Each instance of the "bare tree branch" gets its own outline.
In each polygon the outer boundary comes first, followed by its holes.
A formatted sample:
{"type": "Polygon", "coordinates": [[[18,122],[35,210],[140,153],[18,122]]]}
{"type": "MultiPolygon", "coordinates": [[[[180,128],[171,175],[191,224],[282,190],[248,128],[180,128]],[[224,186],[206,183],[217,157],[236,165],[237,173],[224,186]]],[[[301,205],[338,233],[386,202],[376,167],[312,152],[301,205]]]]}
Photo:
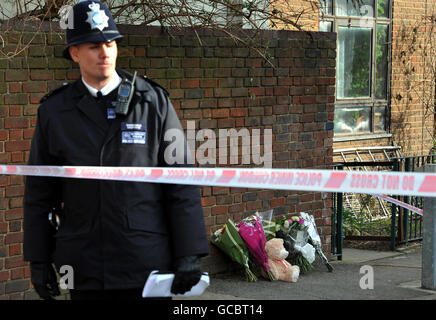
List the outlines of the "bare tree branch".
{"type": "MultiPolygon", "coordinates": [[[[201,46],[201,37],[196,29],[205,28],[222,31],[230,37],[243,44],[255,49],[259,54],[261,47],[253,47],[254,41],[243,40],[241,36],[245,34],[247,29],[255,32],[265,29],[288,29],[304,31],[305,27],[303,21],[306,15],[317,15],[320,4],[320,0],[301,0],[297,2],[290,0],[103,0],[108,6],[113,14],[116,23],[138,25],[157,25],[178,29],[189,27],[193,29],[201,46]]],[[[60,14],[63,6],[72,6],[79,0],[3,0],[0,4],[0,25],[4,30],[8,23],[19,21],[58,21],[62,18],[60,14]]],[[[348,0],[357,3],[363,0],[348,0]]]]}

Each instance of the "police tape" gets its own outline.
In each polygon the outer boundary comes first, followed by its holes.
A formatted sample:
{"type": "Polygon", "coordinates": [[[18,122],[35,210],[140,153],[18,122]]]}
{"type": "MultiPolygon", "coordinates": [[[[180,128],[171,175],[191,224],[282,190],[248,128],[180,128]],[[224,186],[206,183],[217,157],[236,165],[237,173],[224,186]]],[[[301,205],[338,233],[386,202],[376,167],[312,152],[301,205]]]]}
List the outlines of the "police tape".
{"type": "Polygon", "coordinates": [[[0,165],[0,174],[73,178],[113,180],[158,183],[201,185],[242,188],[255,188],[309,191],[367,193],[422,215],[423,210],[386,195],[372,193],[375,191],[401,195],[436,196],[436,175],[421,173],[353,172],[326,170],[291,169],[231,168],[182,168],[178,167],[164,168],[118,167],[73,167],[0,165]]]}
{"type": "Polygon", "coordinates": [[[15,175],[109,180],[175,184],[197,185],[240,188],[273,189],[303,191],[360,193],[373,195],[422,215],[422,210],[411,205],[385,195],[385,194],[430,197],[436,197],[436,174],[401,172],[340,171],[320,169],[277,169],[255,168],[221,168],[167,167],[110,167],[88,166],[37,166],[15,165],[0,165],[0,174],[15,175]]]}
{"type": "Polygon", "coordinates": [[[200,185],[245,188],[254,188],[309,191],[334,192],[349,192],[353,193],[406,195],[436,197],[436,174],[411,172],[343,171],[320,169],[278,169],[256,168],[215,168],[173,167],[111,167],[89,166],[37,166],[15,165],[0,165],[0,174],[32,176],[113,180],[158,183],[200,185]]]}
{"type": "Polygon", "coordinates": [[[423,216],[423,209],[418,208],[407,203],[401,201],[397,199],[390,197],[386,195],[372,194],[372,195],[389,202],[393,203],[406,209],[416,213],[419,215],[423,216]]]}

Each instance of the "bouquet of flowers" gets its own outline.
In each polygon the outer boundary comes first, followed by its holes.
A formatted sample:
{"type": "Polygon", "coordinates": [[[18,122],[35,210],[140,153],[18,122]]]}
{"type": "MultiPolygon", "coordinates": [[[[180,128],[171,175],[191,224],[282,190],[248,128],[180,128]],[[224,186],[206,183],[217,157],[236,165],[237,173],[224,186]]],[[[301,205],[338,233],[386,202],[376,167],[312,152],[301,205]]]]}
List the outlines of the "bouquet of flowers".
{"type": "Polygon", "coordinates": [[[280,230],[277,231],[276,236],[284,239],[284,243],[285,247],[289,252],[287,259],[292,265],[299,265],[301,273],[305,273],[313,269],[312,263],[315,259],[315,249],[312,245],[308,243],[309,236],[308,231],[308,226],[302,216],[294,216],[289,219],[285,216],[276,223],[280,226],[280,230]]]}
{"type": "Polygon", "coordinates": [[[270,266],[268,264],[268,258],[267,254],[265,250],[266,239],[262,224],[260,219],[258,215],[253,215],[242,220],[237,226],[239,229],[239,233],[242,238],[245,242],[248,248],[252,255],[259,264],[263,269],[266,274],[266,277],[270,280],[276,280],[270,270],[270,266]]]}
{"type": "Polygon", "coordinates": [[[216,231],[211,234],[211,242],[228,255],[231,259],[244,267],[247,280],[252,282],[257,281],[256,275],[250,270],[249,263],[249,251],[244,241],[241,237],[233,221],[229,219],[225,225],[220,229],[216,231]]]}

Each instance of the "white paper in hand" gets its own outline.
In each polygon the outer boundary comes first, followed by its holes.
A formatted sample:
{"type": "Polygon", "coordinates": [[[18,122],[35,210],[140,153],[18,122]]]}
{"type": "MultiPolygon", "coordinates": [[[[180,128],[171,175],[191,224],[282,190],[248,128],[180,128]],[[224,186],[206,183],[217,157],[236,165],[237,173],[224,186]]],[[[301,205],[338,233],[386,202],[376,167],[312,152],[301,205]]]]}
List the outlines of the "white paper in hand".
{"type": "Polygon", "coordinates": [[[209,277],[207,273],[203,273],[201,277],[199,282],[189,291],[183,294],[179,294],[175,295],[171,293],[171,288],[174,277],[174,274],[159,274],[157,270],[151,272],[145,284],[142,294],[142,298],[151,297],[159,297],[182,296],[200,296],[209,285],[210,281],[209,277]]]}

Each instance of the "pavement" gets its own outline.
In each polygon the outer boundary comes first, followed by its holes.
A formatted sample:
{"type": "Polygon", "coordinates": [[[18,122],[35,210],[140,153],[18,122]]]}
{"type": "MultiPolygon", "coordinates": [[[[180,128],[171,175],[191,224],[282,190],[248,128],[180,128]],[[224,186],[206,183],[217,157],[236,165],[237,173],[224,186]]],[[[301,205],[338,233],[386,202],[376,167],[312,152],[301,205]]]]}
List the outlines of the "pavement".
{"type": "Polygon", "coordinates": [[[422,248],[420,244],[392,251],[380,251],[361,249],[344,248],[342,260],[334,259],[330,262],[334,268],[333,272],[328,272],[327,268],[317,260],[314,264],[314,269],[305,274],[301,275],[296,283],[291,283],[280,281],[269,281],[261,278],[256,282],[246,282],[242,274],[236,273],[229,273],[214,275],[210,277],[210,285],[200,297],[178,298],[174,300],[436,300],[436,291],[421,288],[422,248]]]}

